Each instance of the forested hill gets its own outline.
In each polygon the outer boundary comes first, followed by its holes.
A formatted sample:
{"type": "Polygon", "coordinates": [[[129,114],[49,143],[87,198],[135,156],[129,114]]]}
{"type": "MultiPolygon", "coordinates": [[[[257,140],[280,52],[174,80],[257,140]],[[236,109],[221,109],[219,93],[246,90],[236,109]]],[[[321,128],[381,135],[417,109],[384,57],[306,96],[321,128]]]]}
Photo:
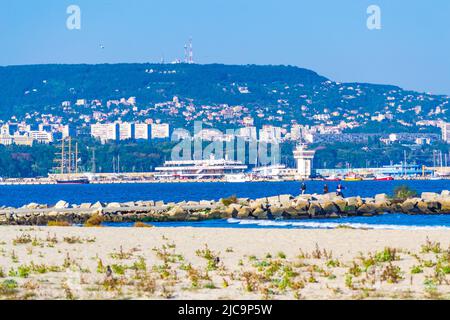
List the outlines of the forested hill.
{"type": "Polygon", "coordinates": [[[170,100],[176,95],[192,99],[204,103],[225,103],[236,104],[248,102],[272,103],[275,98],[267,94],[265,86],[269,84],[302,84],[309,88],[319,85],[327,79],[309,70],[286,66],[235,66],[214,64],[210,65],[170,64],[102,64],[100,65],[36,65],[0,67],[0,104],[2,113],[14,110],[15,107],[26,106],[51,105],[63,101],[77,99],[113,99],[134,96],[142,103],[149,103],[170,100]],[[240,94],[236,85],[252,87],[252,92],[246,95],[240,94]]]}
{"type": "MultiPolygon", "coordinates": [[[[337,83],[309,70],[291,66],[224,65],[218,64],[203,65],[189,64],[103,64],[101,65],[37,65],[0,67],[0,120],[7,120],[13,115],[22,120],[26,114],[40,114],[44,113],[63,116],[67,119],[76,119],[78,115],[65,114],[61,107],[61,102],[82,99],[103,101],[103,107],[106,100],[135,97],[140,109],[156,103],[170,101],[176,96],[195,105],[215,105],[224,104],[245,106],[249,109],[247,114],[264,123],[289,123],[293,120],[304,123],[312,123],[317,114],[333,114],[336,123],[350,115],[360,114],[369,119],[372,114],[389,112],[398,115],[401,120],[412,122],[422,119],[432,119],[434,115],[442,116],[446,112],[436,113],[436,108],[448,109],[449,97],[407,91],[395,86],[358,83],[337,83]]],[[[161,119],[171,116],[161,113],[161,119]]],[[[100,107],[95,110],[109,111],[100,107]]]]}

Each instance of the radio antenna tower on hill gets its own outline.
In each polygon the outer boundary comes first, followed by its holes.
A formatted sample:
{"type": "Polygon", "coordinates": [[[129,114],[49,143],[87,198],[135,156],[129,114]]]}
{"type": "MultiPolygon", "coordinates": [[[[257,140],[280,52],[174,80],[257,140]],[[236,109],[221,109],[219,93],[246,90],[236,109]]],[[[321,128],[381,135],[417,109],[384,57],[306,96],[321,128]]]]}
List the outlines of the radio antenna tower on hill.
{"type": "Polygon", "coordinates": [[[189,59],[188,63],[191,64],[195,63],[194,62],[193,55],[193,49],[192,36],[189,41],[189,59]]]}
{"type": "Polygon", "coordinates": [[[185,44],[184,49],[184,62],[187,63],[189,62],[189,59],[188,46],[189,45],[185,44]]]}

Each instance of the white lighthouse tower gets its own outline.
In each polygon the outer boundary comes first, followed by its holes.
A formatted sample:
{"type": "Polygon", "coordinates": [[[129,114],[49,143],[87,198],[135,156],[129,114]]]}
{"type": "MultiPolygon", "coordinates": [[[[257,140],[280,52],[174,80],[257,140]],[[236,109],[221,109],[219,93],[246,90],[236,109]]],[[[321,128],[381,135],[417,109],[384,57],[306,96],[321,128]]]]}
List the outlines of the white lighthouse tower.
{"type": "Polygon", "coordinates": [[[298,179],[306,179],[311,177],[312,173],[312,165],[315,154],[315,151],[311,150],[307,150],[307,149],[306,145],[302,144],[298,146],[294,152],[294,158],[296,159],[297,163],[297,175],[298,179]]]}

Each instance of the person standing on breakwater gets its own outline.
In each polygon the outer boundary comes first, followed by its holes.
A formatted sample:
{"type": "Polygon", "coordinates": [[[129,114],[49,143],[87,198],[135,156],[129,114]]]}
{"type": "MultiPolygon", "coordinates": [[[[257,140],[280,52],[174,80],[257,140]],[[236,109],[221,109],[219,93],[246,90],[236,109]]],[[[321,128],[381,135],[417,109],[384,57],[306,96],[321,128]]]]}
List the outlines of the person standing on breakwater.
{"type": "Polygon", "coordinates": [[[304,195],[306,191],[306,186],[305,182],[302,182],[301,187],[301,194],[304,195]]]}
{"type": "Polygon", "coordinates": [[[274,219],[273,218],[273,216],[271,212],[271,205],[267,197],[266,196],[266,200],[265,207],[264,208],[267,213],[267,218],[270,220],[274,219]]]}
{"type": "Polygon", "coordinates": [[[329,193],[329,189],[327,184],[325,184],[323,188],[323,192],[324,194],[328,194],[329,193]]]}
{"type": "Polygon", "coordinates": [[[343,192],[342,192],[344,188],[342,185],[342,184],[339,183],[336,190],[336,195],[339,196],[344,197],[343,192]]]}

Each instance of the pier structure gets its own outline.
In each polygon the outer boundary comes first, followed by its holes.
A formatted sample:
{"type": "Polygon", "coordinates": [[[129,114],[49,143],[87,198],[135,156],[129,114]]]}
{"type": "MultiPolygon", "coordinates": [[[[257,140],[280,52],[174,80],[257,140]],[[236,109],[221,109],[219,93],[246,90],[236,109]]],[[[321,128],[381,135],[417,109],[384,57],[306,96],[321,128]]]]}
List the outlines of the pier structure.
{"type": "Polygon", "coordinates": [[[315,155],[315,151],[313,150],[308,150],[306,145],[302,144],[298,146],[294,152],[294,158],[296,159],[297,163],[297,175],[299,179],[306,179],[310,178],[312,174],[313,160],[315,155]]]}

